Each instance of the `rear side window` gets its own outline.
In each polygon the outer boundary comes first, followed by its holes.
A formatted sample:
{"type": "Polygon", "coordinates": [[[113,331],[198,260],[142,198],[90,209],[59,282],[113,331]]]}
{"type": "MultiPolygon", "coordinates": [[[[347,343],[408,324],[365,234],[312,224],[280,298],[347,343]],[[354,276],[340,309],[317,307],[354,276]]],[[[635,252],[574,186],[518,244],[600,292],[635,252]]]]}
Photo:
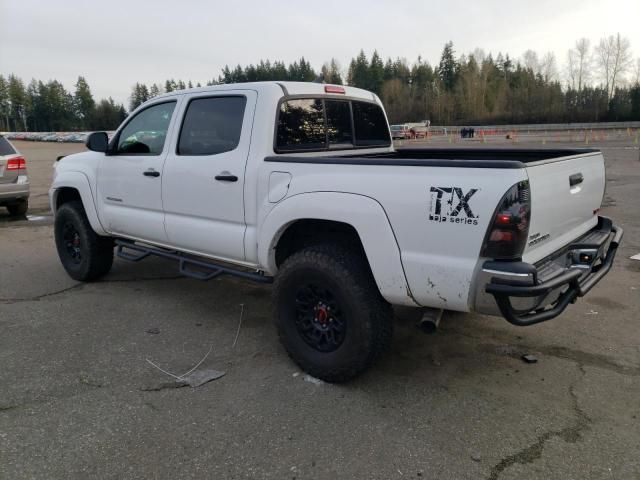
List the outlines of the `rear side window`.
{"type": "Polygon", "coordinates": [[[0,156],[11,155],[15,154],[16,152],[15,150],[9,142],[4,137],[0,136],[0,156]]]}
{"type": "Polygon", "coordinates": [[[378,105],[364,102],[353,102],[353,110],[356,144],[358,146],[371,146],[384,145],[389,143],[389,133],[387,129],[387,124],[382,110],[378,105]]]}
{"type": "Polygon", "coordinates": [[[246,96],[229,96],[227,97],[219,97],[199,98],[191,100],[187,108],[180,133],[177,151],[177,155],[213,155],[231,151],[237,148],[240,139],[246,103],[246,96]]]}
{"type": "Polygon", "coordinates": [[[298,99],[281,102],[278,118],[276,138],[276,151],[302,151],[309,150],[318,151],[332,149],[345,149],[357,147],[389,146],[391,142],[386,120],[382,108],[374,103],[358,101],[316,98],[317,99],[298,99]]]}

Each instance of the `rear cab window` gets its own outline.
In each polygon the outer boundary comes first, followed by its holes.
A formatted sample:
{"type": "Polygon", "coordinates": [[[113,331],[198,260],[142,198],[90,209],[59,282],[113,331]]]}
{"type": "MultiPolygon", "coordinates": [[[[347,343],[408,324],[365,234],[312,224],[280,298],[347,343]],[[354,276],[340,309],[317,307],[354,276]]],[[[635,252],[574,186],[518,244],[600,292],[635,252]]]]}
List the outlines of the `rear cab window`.
{"type": "Polygon", "coordinates": [[[16,151],[12,146],[7,139],[2,136],[0,136],[0,156],[4,156],[16,154],[16,151]]]}
{"type": "Polygon", "coordinates": [[[382,110],[379,105],[373,103],[361,102],[352,102],[356,143],[355,141],[356,146],[377,146],[389,141],[389,134],[386,119],[382,110]]]}
{"type": "Polygon", "coordinates": [[[275,144],[276,152],[284,153],[306,151],[319,151],[360,148],[387,147],[392,144],[385,116],[381,106],[376,103],[359,100],[328,97],[306,98],[284,99],[279,106],[275,144]]]}

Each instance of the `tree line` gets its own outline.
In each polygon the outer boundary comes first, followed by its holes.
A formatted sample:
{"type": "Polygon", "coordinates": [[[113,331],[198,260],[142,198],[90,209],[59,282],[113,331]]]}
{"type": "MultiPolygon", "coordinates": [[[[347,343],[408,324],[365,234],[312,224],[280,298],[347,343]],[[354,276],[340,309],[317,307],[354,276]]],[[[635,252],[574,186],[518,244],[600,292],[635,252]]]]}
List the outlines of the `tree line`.
{"type": "MultiPolygon", "coordinates": [[[[432,124],[459,125],[522,123],[560,123],[640,120],[640,58],[633,63],[629,41],[618,34],[602,38],[592,49],[588,39],[579,39],[573,48],[568,50],[566,64],[561,72],[553,52],[540,55],[532,50],[527,50],[519,60],[499,52],[495,57],[478,48],[471,53],[457,56],[452,41],[445,45],[438,64],[433,65],[419,57],[413,64],[401,58],[383,60],[376,50],[368,57],[363,50],[349,62],[345,73],[334,58],[316,71],[304,57],[286,66],[285,62],[264,60],[247,66],[224,67],[219,77],[209,80],[206,85],[274,80],[285,81],[321,81],[334,84],[346,84],[375,92],[381,97],[392,123],[431,120],[432,124]]],[[[192,82],[166,80],[163,90],[161,83],[152,85],[135,84],[131,98],[131,110],[157,93],[193,86],[192,82]]]]}
{"type": "MultiPolygon", "coordinates": [[[[588,122],[640,120],[640,58],[633,60],[629,40],[618,34],[605,37],[592,47],[588,39],[580,39],[569,49],[562,69],[553,53],[540,54],[529,49],[518,60],[500,52],[495,56],[478,48],[469,54],[457,55],[452,42],[445,44],[439,62],[432,65],[419,56],[412,64],[400,57],[383,59],[375,50],[369,57],[363,50],[343,69],[336,59],[332,59],[317,70],[303,57],[289,64],[279,61],[264,60],[247,66],[224,67],[218,76],[207,81],[207,85],[261,81],[312,81],[350,85],[373,91],[382,98],[391,123],[431,120],[432,124],[451,125],[588,122]]],[[[79,76],[73,93],[67,92],[61,83],[54,80],[45,83],[33,80],[25,87],[24,82],[13,74],[5,78],[0,75],[0,130],[83,130],[114,129],[127,115],[125,107],[109,98],[96,103],[85,79],[79,76]]],[[[138,82],[133,86],[128,107],[130,112],[149,99],[162,93],[202,86],[191,81],[169,79],[148,85],[138,82]]]]}
{"type": "Polygon", "coordinates": [[[33,80],[26,85],[23,80],[15,75],[11,74],[6,77],[0,74],[0,131],[63,131],[108,130],[115,129],[127,115],[125,107],[121,104],[116,104],[112,98],[95,101],[85,77],[79,76],[73,92],[68,92],[59,81],[53,80],[46,82],[33,80]]]}

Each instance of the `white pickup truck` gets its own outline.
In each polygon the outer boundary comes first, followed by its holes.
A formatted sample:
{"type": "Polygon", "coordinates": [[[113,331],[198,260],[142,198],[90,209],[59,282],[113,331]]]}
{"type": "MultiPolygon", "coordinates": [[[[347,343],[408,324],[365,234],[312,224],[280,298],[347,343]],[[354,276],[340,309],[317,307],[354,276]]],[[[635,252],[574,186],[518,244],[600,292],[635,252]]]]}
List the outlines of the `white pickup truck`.
{"type": "Polygon", "coordinates": [[[310,83],[266,82],[215,86],[168,93],[148,101],[130,115],[109,142],[106,132],[91,133],[86,142],[89,151],[68,156],[58,162],[50,192],[51,209],[55,212],[55,240],[62,264],[73,279],[93,281],[110,272],[115,250],[122,259],[137,260],[153,255],[178,260],[181,273],[204,280],[226,273],[273,284],[273,308],[279,335],[292,360],[311,375],[333,382],[349,380],[369,367],[391,343],[393,305],[501,315],[514,325],[530,325],[556,317],[578,297],[587,293],[610,269],[623,231],[598,214],[605,188],[604,159],[598,150],[454,149],[394,149],[383,107],[377,95],[356,88],[310,83]]]}

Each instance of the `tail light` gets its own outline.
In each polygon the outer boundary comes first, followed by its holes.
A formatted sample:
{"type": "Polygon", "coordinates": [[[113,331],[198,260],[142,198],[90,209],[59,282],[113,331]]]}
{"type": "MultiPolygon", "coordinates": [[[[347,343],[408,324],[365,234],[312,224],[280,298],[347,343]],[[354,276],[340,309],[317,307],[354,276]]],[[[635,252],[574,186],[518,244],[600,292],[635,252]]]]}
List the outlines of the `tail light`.
{"type": "Polygon", "coordinates": [[[487,232],[483,245],[481,256],[501,260],[517,259],[521,257],[527,241],[531,214],[530,189],[528,181],[522,181],[512,186],[502,198],[487,232]]]}
{"type": "Polygon", "coordinates": [[[7,162],[6,166],[6,170],[21,170],[26,169],[26,161],[25,161],[24,157],[19,156],[19,157],[10,158],[7,162]]]}

